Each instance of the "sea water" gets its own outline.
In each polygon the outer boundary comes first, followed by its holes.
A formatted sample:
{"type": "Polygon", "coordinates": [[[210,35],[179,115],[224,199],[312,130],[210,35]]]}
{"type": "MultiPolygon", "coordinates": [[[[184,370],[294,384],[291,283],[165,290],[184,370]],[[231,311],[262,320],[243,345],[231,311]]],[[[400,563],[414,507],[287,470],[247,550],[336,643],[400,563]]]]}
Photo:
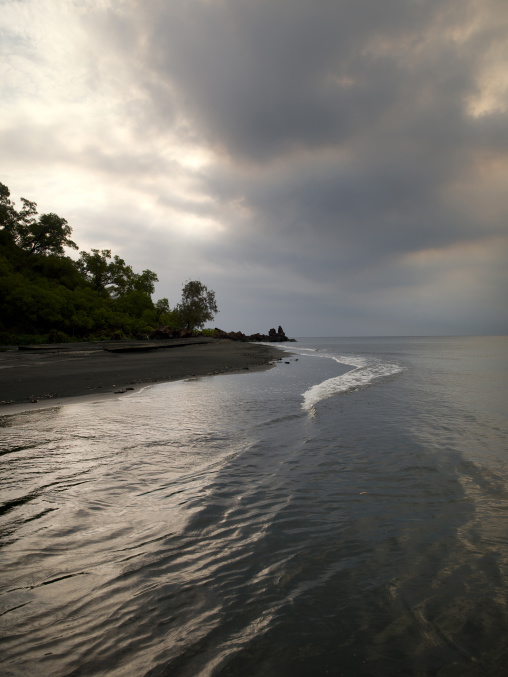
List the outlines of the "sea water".
{"type": "Polygon", "coordinates": [[[2,675],[278,676],[505,675],[508,663],[508,521],[507,404],[508,338],[459,338],[305,339],[283,347],[288,350],[271,371],[211,377],[158,385],[105,402],[75,404],[1,417],[0,616],[0,651],[2,675]]]}

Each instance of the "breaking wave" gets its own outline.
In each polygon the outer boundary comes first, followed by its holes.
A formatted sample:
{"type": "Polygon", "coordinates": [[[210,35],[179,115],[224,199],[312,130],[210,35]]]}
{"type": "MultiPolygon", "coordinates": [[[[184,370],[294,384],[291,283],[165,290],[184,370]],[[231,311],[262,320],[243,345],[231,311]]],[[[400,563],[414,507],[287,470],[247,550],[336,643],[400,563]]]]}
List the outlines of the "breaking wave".
{"type": "Polygon", "coordinates": [[[352,369],[344,374],[326,380],[311,387],[303,393],[302,409],[311,411],[318,402],[341,393],[356,391],[370,385],[374,380],[388,377],[400,372],[404,369],[399,365],[390,363],[374,358],[346,355],[348,356],[336,356],[328,354],[320,354],[316,356],[332,359],[341,364],[351,365],[352,369]]]}

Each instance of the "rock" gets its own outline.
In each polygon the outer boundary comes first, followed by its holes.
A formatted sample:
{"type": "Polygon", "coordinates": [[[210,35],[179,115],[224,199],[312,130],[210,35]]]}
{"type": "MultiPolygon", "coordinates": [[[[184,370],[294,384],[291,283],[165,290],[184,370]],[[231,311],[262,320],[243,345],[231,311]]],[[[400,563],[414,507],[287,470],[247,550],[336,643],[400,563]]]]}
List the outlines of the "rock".
{"type": "Polygon", "coordinates": [[[290,340],[285,334],[285,332],[279,324],[277,331],[273,327],[269,331],[268,336],[264,336],[260,339],[254,339],[250,336],[251,340],[261,340],[271,342],[285,342],[290,340]]]}
{"type": "Polygon", "coordinates": [[[244,333],[240,331],[234,332],[226,332],[216,327],[214,331],[215,333],[215,337],[221,339],[228,339],[234,341],[246,341],[250,340],[250,337],[247,337],[244,333]]]}
{"type": "Polygon", "coordinates": [[[216,327],[214,331],[216,338],[234,340],[232,341],[271,342],[277,342],[294,341],[294,339],[288,339],[280,325],[276,331],[275,328],[271,328],[268,334],[254,333],[256,334],[246,335],[242,332],[227,332],[216,327]]]}
{"type": "MultiPolygon", "coordinates": [[[[234,341],[284,342],[289,341],[295,342],[295,339],[289,339],[285,334],[283,328],[279,325],[277,330],[272,327],[267,334],[256,333],[251,335],[246,335],[240,331],[232,331],[228,332],[216,327],[214,330],[214,337],[220,339],[228,339],[234,341]]],[[[178,338],[189,338],[195,336],[195,332],[185,329],[175,330],[168,326],[157,328],[148,335],[148,339],[159,340],[178,338]]]]}

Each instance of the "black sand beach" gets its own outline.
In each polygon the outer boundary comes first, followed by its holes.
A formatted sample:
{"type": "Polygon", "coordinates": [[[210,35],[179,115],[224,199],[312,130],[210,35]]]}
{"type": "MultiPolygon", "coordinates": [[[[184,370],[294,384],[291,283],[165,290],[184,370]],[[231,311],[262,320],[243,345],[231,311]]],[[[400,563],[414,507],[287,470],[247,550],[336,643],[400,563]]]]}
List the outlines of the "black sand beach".
{"type": "Polygon", "coordinates": [[[0,413],[8,413],[13,404],[38,404],[60,398],[118,393],[125,392],[150,383],[176,380],[190,377],[268,368],[271,361],[281,358],[281,352],[277,348],[264,345],[203,338],[146,343],[141,341],[97,343],[84,343],[49,345],[20,350],[16,348],[0,351],[0,413]]]}

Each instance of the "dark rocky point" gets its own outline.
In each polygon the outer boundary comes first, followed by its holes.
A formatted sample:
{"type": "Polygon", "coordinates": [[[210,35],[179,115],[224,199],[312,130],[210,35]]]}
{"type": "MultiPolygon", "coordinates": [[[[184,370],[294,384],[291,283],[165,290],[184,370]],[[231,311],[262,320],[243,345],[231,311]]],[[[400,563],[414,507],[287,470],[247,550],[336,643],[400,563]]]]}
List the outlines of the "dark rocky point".
{"type": "Polygon", "coordinates": [[[273,328],[270,329],[268,335],[266,334],[257,333],[250,335],[246,335],[242,332],[226,332],[218,328],[215,328],[215,336],[218,338],[226,338],[235,341],[262,342],[280,342],[295,341],[295,339],[291,339],[286,336],[281,326],[279,326],[277,331],[273,328]]]}
{"type": "MultiPolygon", "coordinates": [[[[212,338],[227,339],[234,341],[255,342],[295,342],[296,340],[287,337],[281,326],[276,330],[272,327],[267,334],[256,333],[251,335],[245,335],[242,331],[233,332],[235,331],[227,332],[216,327],[212,338]]],[[[199,332],[195,332],[185,329],[175,330],[168,326],[157,328],[148,335],[147,339],[158,340],[164,340],[178,338],[190,338],[194,336],[200,336],[199,332]]]]}

